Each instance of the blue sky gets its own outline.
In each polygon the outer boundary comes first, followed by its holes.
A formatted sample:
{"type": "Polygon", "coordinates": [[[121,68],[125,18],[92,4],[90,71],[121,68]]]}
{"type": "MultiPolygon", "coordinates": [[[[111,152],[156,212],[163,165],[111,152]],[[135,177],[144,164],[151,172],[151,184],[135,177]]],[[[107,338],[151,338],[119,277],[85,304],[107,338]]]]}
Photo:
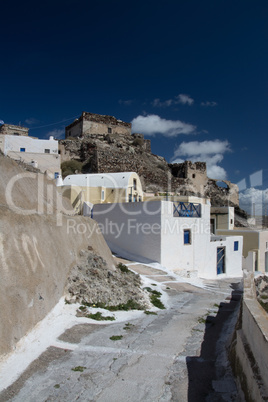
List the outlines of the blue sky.
{"type": "Polygon", "coordinates": [[[163,156],[169,161],[200,160],[207,162],[209,176],[218,179],[225,178],[240,185],[252,198],[253,187],[257,192],[268,188],[267,161],[268,93],[268,2],[264,0],[209,0],[122,1],[110,0],[87,1],[73,0],[49,0],[45,2],[17,1],[1,3],[1,74],[0,119],[7,123],[22,124],[30,127],[30,135],[42,138],[52,134],[59,138],[62,134],[65,126],[84,111],[112,115],[121,120],[133,123],[134,131],[144,132],[146,138],[152,138],[152,152],[163,156]]]}

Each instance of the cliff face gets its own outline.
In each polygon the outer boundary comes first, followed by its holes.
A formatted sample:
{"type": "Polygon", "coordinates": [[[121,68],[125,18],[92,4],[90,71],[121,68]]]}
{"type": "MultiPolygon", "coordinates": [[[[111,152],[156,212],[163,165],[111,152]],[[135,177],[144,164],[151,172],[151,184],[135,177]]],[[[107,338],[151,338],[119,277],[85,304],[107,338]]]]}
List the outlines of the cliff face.
{"type": "Polygon", "coordinates": [[[62,204],[55,187],[51,181],[47,181],[44,175],[30,172],[17,165],[15,161],[0,155],[0,266],[1,270],[0,293],[0,355],[11,352],[18,340],[23,336],[54,307],[65,292],[65,286],[71,268],[76,264],[84,250],[90,249],[97,255],[101,255],[107,266],[111,271],[115,270],[114,261],[110,251],[103,237],[99,233],[96,222],[88,218],[73,216],[71,207],[66,200],[62,204]],[[65,214],[60,213],[64,210],[65,214]]]}
{"type": "Polygon", "coordinates": [[[163,157],[152,154],[150,140],[145,140],[143,134],[123,135],[101,134],[90,134],[80,138],[76,138],[65,140],[61,140],[59,146],[61,154],[62,162],[74,160],[81,162],[81,173],[99,173],[108,172],[131,171],[137,172],[141,179],[144,191],[158,193],[170,192],[180,195],[198,195],[211,198],[212,205],[229,205],[238,206],[239,202],[238,193],[238,187],[229,181],[225,181],[225,188],[217,186],[217,180],[212,180],[207,177],[206,166],[205,162],[199,162],[193,163],[189,161],[179,164],[168,164],[163,157]]]}

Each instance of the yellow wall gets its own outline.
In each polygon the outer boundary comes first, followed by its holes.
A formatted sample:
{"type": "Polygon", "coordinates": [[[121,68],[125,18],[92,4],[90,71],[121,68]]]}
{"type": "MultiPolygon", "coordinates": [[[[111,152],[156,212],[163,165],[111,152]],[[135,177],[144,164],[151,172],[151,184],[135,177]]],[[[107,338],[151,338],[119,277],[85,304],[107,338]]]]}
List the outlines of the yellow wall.
{"type": "Polygon", "coordinates": [[[132,202],[134,202],[134,198],[135,196],[137,201],[143,201],[143,195],[141,183],[139,177],[135,172],[130,177],[129,184],[127,189],[123,188],[118,188],[90,187],[82,187],[73,185],[67,186],[58,187],[58,189],[62,195],[70,200],[73,207],[76,212],[80,214],[82,211],[84,202],[95,204],[106,203],[118,203],[129,202],[129,195],[132,195],[132,202]],[[136,181],[136,191],[133,187],[133,182],[134,178],[136,181]],[[104,197],[102,199],[102,192],[104,197]]]}

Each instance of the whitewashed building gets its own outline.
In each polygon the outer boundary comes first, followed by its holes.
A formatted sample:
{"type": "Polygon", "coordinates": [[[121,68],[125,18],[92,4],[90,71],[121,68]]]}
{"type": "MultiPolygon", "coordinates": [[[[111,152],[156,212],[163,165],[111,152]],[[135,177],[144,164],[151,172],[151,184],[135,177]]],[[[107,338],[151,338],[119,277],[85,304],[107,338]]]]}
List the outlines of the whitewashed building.
{"type": "Polygon", "coordinates": [[[229,236],[238,235],[243,237],[243,268],[251,272],[260,272],[268,274],[268,230],[263,230],[251,228],[236,228],[233,230],[225,230],[221,229],[217,230],[217,235],[229,236]]]}
{"type": "Polygon", "coordinates": [[[112,251],[123,257],[143,262],[157,262],[169,269],[180,272],[186,276],[196,276],[213,279],[221,276],[242,277],[242,256],[243,238],[239,236],[219,236],[211,235],[210,228],[210,200],[199,199],[199,202],[182,202],[174,203],[170,201],[158,201],[128,204],[99,204],[94,206],[92,216],[98,223],[106,240],[112,251]]]}
{"type": "Polygon", "coordinates": [[[243,247],[242,251],[243,257],[242,264],[243,268],[251,272],[257,272],[268,273],[268,229],[259,229],[252,227],[235,227],[234,222],[234,207],[211,207],[211,233],[214,233],[218,236],[243,236],[243,247]]]}
{"type": "Polygon", "coordinates": [[[140,179],[137,173],[133,172],[118,172],[114,173],[81,174],[69,175],[63,181],[62,185],[58,188],[61,193],[70,200],[77,213],[84,213],[84,215],[90,215],[90,212],[85,212],[91,210],[92,204],[111,203],[138,202],[143,201],[143,192],[140,179]]]}
{"type": "Polygon", "coordinates": [[[25,162],[37,168],[42,172],[47,174],[51,178],[56,178],[60,174],[61,170],[60,166],[61,162],[60,156],[58,153],[58,142],[52,137],[47,140],[42,140],[26,136],[27,135],[14,135],[0,134],[0,150],[6,155],[13,159],[25,162]]]}

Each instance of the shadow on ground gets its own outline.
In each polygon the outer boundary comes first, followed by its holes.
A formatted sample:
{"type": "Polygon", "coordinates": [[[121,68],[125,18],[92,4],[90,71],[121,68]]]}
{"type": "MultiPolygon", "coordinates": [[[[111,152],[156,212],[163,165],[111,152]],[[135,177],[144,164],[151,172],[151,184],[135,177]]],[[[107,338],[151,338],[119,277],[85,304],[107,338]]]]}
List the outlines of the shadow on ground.
{"type": "Polygon", "coordinates": [[[234,400],[238,401],[237,397],[237,392],[234,380],[230,375],[226,374],[227,367],[231,373],[230,367],[228,363],[226,350],[227,344],[234,330],[235,322],[229,325],[229,323],[239,307],[242,294],[240,287],[240,283],[232,283],[231,287],[233,290],[231,296],[226,299],[226,302],[221,303],[216,316],[208,316],[204,318],[205,324],[205,328],[204,339],[202,343],[200,356],[187,356],[186,361],[187,365],[189,385],[188,390],[188,402],[215,401],[224,401],[223,397],[227,397],[227,393],[232,398],[228,400],[234,400]]]}

